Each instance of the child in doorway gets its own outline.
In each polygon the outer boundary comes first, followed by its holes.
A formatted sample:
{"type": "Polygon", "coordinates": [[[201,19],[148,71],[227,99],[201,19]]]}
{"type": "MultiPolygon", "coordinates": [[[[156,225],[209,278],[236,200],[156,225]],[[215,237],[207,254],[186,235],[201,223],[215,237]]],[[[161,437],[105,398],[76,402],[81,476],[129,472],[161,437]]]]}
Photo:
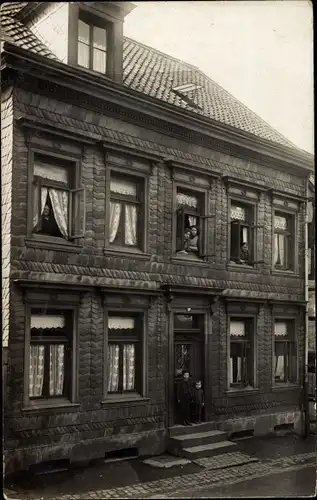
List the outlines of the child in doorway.
{"type": "Polygon", "coordinates": [[[201,423],[202,421],[202,413],[204,405],[204,395],[201,382],[200,380],[199,380],[195,382],[193,392],[193,403],[192,408],[193,412],[193,422],[196,423],[201,423]]]}
{"type": "Polygon", "coordinates": [[[190,406],[193,400],[193,392],[192,383],[190,379],[190,375],[188,371],[184,371],[182,380],[178,383],[177,390],[177,400],[179,407],[180,411],[180,415],[183,425],[191,425],[191,410],[190,406]]]}

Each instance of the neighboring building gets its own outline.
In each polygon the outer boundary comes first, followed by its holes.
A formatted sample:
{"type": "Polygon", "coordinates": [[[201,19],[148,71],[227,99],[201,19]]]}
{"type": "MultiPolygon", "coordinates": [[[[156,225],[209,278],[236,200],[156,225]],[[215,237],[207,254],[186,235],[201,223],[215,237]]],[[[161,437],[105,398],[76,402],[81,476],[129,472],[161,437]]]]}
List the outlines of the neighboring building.
{"type": "Polygon", "coordinates": [[[311,174],[309,181],[308,197],[309,199],[307,207],[308,217],[308,298],[309,302],[308,313],[308,382],[308,392],[311,399],[316,400],[316,308],[315,285],[315,278],[316,274],[315,269],[315,191],[315,185],[314,176],[311,174]]]}
{"type": "Polygon", "coordinates": [[[302,394],[305,352],[305,238],[306,182],[313,169],[313,156],[297,148],[198,69],[123,36],[123,19],[134,7],[128,2],[85,2],[79,3],[13,2],[2,5],[2,168],[3,350],[9,355],[5,391],[5,455],[7,472],[43,461],[64,459],[75,460],[99,457],[112,450],[135,448],[139,454],[156,454],[165,450],[170,427],[177,423],[173,384],[183,369],[189,369],[194,379],[202,378],[205,394],[205,419],[232,433],[244,430],[263,435],[287,423],[300,433],[303,429],[302,394]]]}

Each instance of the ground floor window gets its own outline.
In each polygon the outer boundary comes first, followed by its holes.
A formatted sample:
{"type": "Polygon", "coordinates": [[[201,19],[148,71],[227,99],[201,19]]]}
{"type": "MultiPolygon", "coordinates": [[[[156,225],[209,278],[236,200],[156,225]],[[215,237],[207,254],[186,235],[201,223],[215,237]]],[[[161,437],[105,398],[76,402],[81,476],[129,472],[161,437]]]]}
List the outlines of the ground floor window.
{"type": "Polygon", "coordinates": [[[107,369],[108,393],[119,393],[136,392],[141,393],[142,389],[141,385],[142,375],[142,353],[143,319],[141,314],[130,315],[121,315],[109,314],[108,319],[108,365],[107,369]]]}
{"type": "Polygon", "coordinates": [[[297,378],[297,348],[295,338],[294,324],[293,321],[285,320],[275,320],[274,325],[274,347],[273,366],[274,380],[275,384],[284,383],[295,383],[297,378]]]}
{"type": "Polygon", "coordinates": [[[31,332],[29,354],[29,399],[44,399],[56,397],[69,397],[71,373],[71,355],[72,329],[72,316],[71,312],[55,310],[50,310],[44,313],[40,310],[32,309],[30,321],[31,332]]]}
{"type": "Polygon", "coordinates": [[[253,320],[248,318],[247,319],[237,318],[230,318],[230,345],[229,368],[229,384],[231,388],[245,387],[254,385],[254,367],[253,344],[253,320]]]}

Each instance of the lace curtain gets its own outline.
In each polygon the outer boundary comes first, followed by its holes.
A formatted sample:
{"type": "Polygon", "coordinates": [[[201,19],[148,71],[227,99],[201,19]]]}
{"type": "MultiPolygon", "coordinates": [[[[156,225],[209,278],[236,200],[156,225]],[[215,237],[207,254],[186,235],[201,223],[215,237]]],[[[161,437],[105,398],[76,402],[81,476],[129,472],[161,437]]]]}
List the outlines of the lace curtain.
{"type": "MultiPolygon", "coordinates": [[[[60,231],[65,238],[69,237],[68,236],[68,192],[57,189],[42,187],[41,190],[41,214],[42,216],[47,198],[49,194],[53,210],[54,217],[57,225],[60,231]]],[[[33,201],[34,205],[33,228],[37,225],[39,221],[38,216],[38,202],[39,190],[35,187],[34,193],[34,197],[33,201]]]]}
{"type": "Polygon", "coordinates": [[[29,386],[29,397],[39,397],[42,395],[44,376],[44,345],[31,345],[30,347],[29,386]]]}
{"type": "Polygon", "coordinates": [[[137,211],[136,206],[132,205],[126,205],[125,208],[125,243],[128,245],[136,245],[137,241],[137,211]]]}
{"type": "Polygon", "coordinates": [[[246,219],[246,212],[244,208],[242,207],[232,205],[231,207],[230,216],[232,220],[236,220],[245,221],[246,219]]]}
{"type": "Polygon", "coordinates": [[[242,230],[242,243],[248,243],[248,229],[247,227],[243,227],[242,230]]]}
{"type": "Polygon", "coordinates": [[[230,324],[230,335],[233,336],[245,336],[245,323],[242,321],[231,321],[230,324]]]}
{"type": "Polygon", "coordinates": [[[284,234],[275,233],[274,236],[274,265],[279,265],[284,266],[285,264],[285,238],[284,234]]]}
{"type": "Polygon", "coordinates": [[[288,332],[287,328],[287,324],[286,322],[282,322],[278,321],[280,322],[275,322],[274,328],[274,332],[275,336],[287,336],[288,332]]]}
{"type": "Polygon", "coordinates": [[[189,227],[196,226],[197,226],[197,218],[194,216],[189,215],[188,217],[189,227]]]}
{"type": "Polygon", "coordinates": [[[277,355],[279,356],[274,355],[273,363],[274,369],[274,376],[275,380],[282,381],[284,381],[285,377],[284,360],[284,355],[277,355]]]}
{"type": "Polygon", "coordinates": [[[276,229],[287,230],[287,219],[286,217],[278,216],[275,215],[274,218],[274,228],[276,229]]]}
{"type": "Polygon", "coordinates": [[[134,389],[135,375],[135,344],[125,344],[123,348],[123,391],[129,391],[134,389]]]}
{"type": "Polygon", "coordinates": [[[59,396],[63,394],[64,374],[64,345],[50,345],[50,381],[49,386],[50,384],[49,390],[50,396],[59,396]]]}
{"type": "Polygon", "coordinates": [[[118,194],[136,197],[137,196],[137,192],[136,185],[135,183],[120,179],[111,179],[110,184],[110,189],[112,193],[116,193],[118,194]]]}
{"type": "Polygon", "coordinates": [[[117,392],[119,384],[119,345],[109,344],[108,347],[108,392],[117,392]]]}
{"type": "Polygon", "coordinates": [[[184,206],[182,205],[188,206],[193,208],[197,208],[198,202],[197,198],[193,196],[188,195],[183,193],[177,193],[177,202],[178,206],[184,206]]]}
{"type": "Polygon", "coordinates": [[[111,244],[115,239],[118,231],[121,213],[121,205],[120,203],[110,202],[110,211],[109,232],[109,240],[111,244]]]}

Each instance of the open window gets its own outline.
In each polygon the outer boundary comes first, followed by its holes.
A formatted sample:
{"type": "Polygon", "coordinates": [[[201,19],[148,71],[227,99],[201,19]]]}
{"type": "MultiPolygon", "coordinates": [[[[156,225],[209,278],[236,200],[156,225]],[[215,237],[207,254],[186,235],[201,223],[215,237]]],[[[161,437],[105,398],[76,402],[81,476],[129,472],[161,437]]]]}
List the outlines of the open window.
{"type": "Polygon", "coordinates": [[[124,175],[123,177],[116,173],[111,174],[110,187],[109,233],[109,244],[120,247],[131,247],[143,249],[144,233],[144,180],[141,178],[137,178],[124,175]]]}
{"type": "Polygon", "coordinates": [[[203,209],[204,205],[203,201],[203,197],[200,193],[178,188],[176,196],[177,205],[176,214],[176,249],[177,255],[187,256],[193,258],[200,258],[204,256],[203,248],[204,248],[204,225],[205,218],[203,215],[203,209]]]}
{"type": "Polygon", "coordinates": [[[254,265],[254,248],[255,242],[254,209],[253,205],[242,203],[232,200],[230,208],[230,261],[236,264],[254,265]]]}
{"type": "Polygon", "coordinates": [[[295,338],[295,326],[293,320],[276,319],[274,322],[274,345],[273,368],[274,384],[296,383],[297,379],[297,346],[295,338]]]}
{"type": "Polygon", "coordinates": [[[229,367],[229,382],[230,388],[240,388],[253,387],[254,385],[254,333],[254,320],[251,318],[236,318],[232,317],[230,320],[230,344],[229,367]]]}
{"type": "Polygon", "coordinates": [[[31,309],[30,326],[29,367],[29,382],[28,384],[30,400],[57,398],[61,397],[70,399],[72,372],[72,360],[73,320],[72,311],[59,310],[51,309],[44,311],[40,309],[31,309]]]}
{"type": "Polygon", "coordinates": [[[294,258],[295,246],[294,244],[295,232],[294,215],[277,211],[274,212],[274,229],[273,252],[273,261],[275,269],[294,270],[294,258]]]}
{"type": "Polygon", "coordinates": [[[140,313],[136,314],[128,313],[112,313],[110,312],[108,316],[108,352],[107,375],[107,390],[108,394],[116,393],[117,394],[130,393],[132,392],[142,394],[143,339],[143,315],[140,313]]]}
{"type": "Polygon", "coordinates": [[[74,165],[53,159],[35,153],[33,167],[33,206],[32,233],[42,235],[54,237],[67,240],[72,240],[83,237],[85,232],[85,187],[76,187],[74,165]]]}

